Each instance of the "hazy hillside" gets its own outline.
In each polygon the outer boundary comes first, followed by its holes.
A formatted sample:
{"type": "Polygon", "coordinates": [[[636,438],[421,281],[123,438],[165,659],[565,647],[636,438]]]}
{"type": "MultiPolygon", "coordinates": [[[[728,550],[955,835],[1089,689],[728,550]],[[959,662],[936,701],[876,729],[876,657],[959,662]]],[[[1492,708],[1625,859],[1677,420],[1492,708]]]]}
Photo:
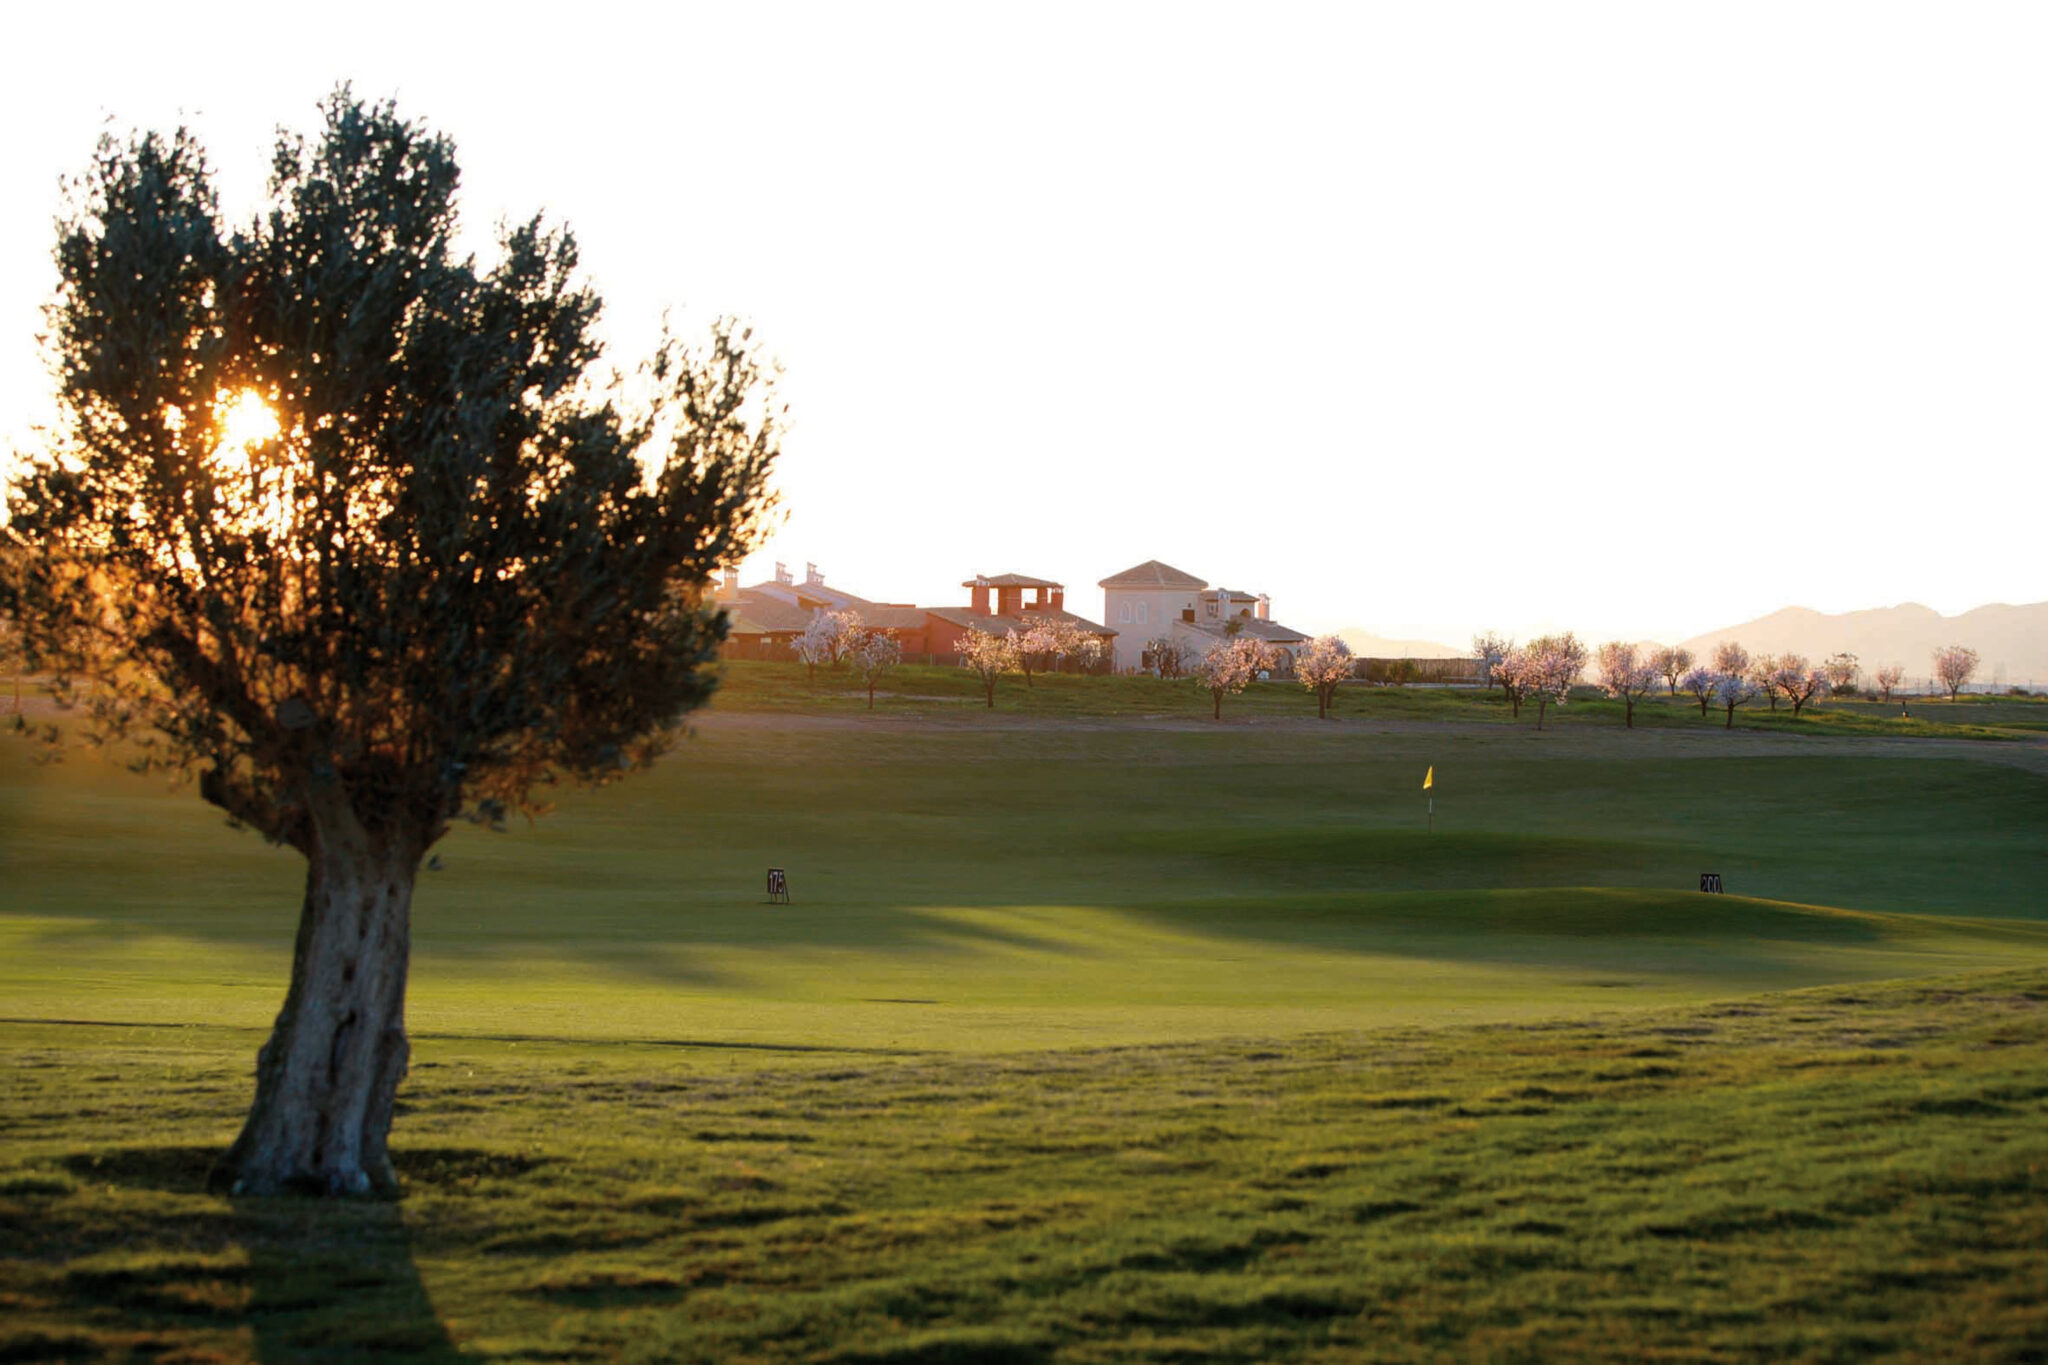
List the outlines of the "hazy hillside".
{"type": "Polygon", "coordinates": [[[1356,656],[1371,658],[1457,658],[1466,656],[1470,651],[1427,641],[1393,639],[1376,635],[1362,627],[1348,627],[1336,632],[1356,656]]]}
{"type": "Polygon", "coordinates": [[[1703,660],[1719,641],[1736,640],[1753,653],[1797,652],[1817,661],[1841,649],[1856,653],[1867,674],[1884,663],[1902,664],[1910,681],[1928,676],[1932,650],[1953,643],[1975,648],[1981,656],[1978,683],[2001,682],[2012,685],[2048,685],[2048,602],[2017,606],[1993,603],[1949,618],[1916,603],[1832,615],[1794,606],[1756,620],[1705,633],[1683,643],[1703,660]]]}

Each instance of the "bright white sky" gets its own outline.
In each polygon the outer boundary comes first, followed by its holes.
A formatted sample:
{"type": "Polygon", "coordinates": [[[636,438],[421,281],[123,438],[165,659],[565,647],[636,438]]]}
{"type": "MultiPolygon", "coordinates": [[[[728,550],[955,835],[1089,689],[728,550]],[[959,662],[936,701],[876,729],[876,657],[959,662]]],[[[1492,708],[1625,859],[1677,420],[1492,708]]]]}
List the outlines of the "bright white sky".
{"type": "Polygon", "coordinates": [[[1943,611],[2048,598],[2040,522],[2048,484],[2048,6],[2021,4],[1600,5],[774,4],[445,7],[99,4],[90,19],[46,5],[9,15],[0,174],[0,430],[20,444],[48,406],[36,341],[61,175],[81,169],[101,128],[195,126],[211,151],[233,217],[254,211],[276,125],[312,129],[317,100],[344,78],[456,138],[473,234],[544,208],[576,229],[623,360],[643,349],[666,305],[687,325],[726,310],[749,316],[783,360],[797,420],[780,474],[789,520],[747,575],[815,559],[832,582],[877,599],[960,602],[968,575],[1016,571],[1066,581],[1074,608],[1100,613],[1099,578],[1155,556],[1223,585],[1270,592],[1283,622],[1462,642],[1479,627],[1672,640],[1795,603],[1832,611],[1918,600],[1943,611]]]}

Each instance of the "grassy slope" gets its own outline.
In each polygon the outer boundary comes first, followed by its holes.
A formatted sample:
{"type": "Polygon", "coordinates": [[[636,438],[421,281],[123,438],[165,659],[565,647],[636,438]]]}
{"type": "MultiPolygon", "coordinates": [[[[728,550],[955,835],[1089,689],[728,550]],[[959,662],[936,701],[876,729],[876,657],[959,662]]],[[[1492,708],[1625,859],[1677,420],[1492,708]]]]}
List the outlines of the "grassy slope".
{"type": "Polygon", "coordinates": [[[294,1201],[224,1201],[198,1192],[208,1160],[233,1127],[251,1034],[214,1028],[17,1027],[5,1036],[7,1143],[0,1155],[1,1358],[245,1360],[1013,1361],[2036,1359],[2048,1341],[2048,972],[2039,969],[1527,1025],[1327,1033],[1248,1041],[980,1056],[818,1057],[770,1068],[731,1051],[425,1039],[402,1119],[405,1203],[313,1211],[294,1201]]]}
{"type": "Polygon", "coordinates": [[[420,891],[413,1015],[418,1063],[396,1136],[413,1193],[400,1210],[222,1204],[195,1191],[246,1099],[247,1064],[282,991],[299,872],[295,858],[224,830],[196,800],[82,761],[40,768],[0,745],[0,1233],[1,1358],[453,1358],[453,1351],[527,1359],[1133,1360],[1387,1358],[2035,1356],[2048,1347],[2041,1259],[2048,929],[2041,921],[2048,780],[2019,744],[1905,743],[1618,724],[1577,701],[1551,733],[1505,726],[1475,698],[1369,693],[1335,725],[1298,720],[1302,698],[1274,688],[1219,728],[1155,707],[1147,689],[1057,682],[1003,712],[899,698],[893,717],[816,696],[785,716],[773,675],[750,673],[675,760],[501,837],[461,829],[420,891]],[[2015,967],[1961,986],[1874,985],[1710,1006],[1746,992],[2015,967]],[[789,867],[798,904],[762,906],[761,868],[789,867]],[[1437,769],[1437,830],[1421,829],[1420,771],[1437,769]],[[1689,889],[1711,867],[1741,894],[1711,899],[1689,889]]]}
{"type": "MultiPolygon", "coordinates": [[[[2037,929],[1978,920],[2038,917],[2047,869],[2048,781],[1987,745],[1916,752],[1840,739],[1798,741],[1580,726],[1545,734],[1490,726],[1013,724],[968,713],[945,720],[719,717],[661,768],[502,836],[459,829],[419,895],[414,1020],[426,1029],[983,1048],[1364,1024],[1389,1018],[1492,1017],[2003,964],[2048,950],[2037,929]],[[1704,900],[1689,890],[1707,868],[1768,907],[1704,900]],[[798,904],[762,906],[762,868],[788,867],[798,904]],[[1437,830],[1423,829],[1419,772],[1437,769],[1437,830]]],[[[0,746],[0,979],[15,1016],[263,1023],[278,1000],[300,872],[297,857],[228,831],[196,800],[84,760],[41,768],[0,746]]]]}

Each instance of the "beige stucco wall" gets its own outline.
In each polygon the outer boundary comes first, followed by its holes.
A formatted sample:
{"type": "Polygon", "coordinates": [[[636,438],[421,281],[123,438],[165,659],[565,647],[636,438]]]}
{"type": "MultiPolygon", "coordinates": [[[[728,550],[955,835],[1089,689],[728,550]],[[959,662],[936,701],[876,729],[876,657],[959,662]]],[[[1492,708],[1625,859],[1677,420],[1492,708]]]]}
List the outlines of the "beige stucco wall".
{"type": "Polygon", "coordinates": [[[1106,588],[1103,622],[1118,632],[1115,644],[1115,667],[1120,671],[1139,667],[1146,640],[1169,633],[1172,623],[1178,621],[1182,610],[1194,605],[1196,589],[1140,589],[1106,588]],[[1138,619],[1142,607],[1143,619],[1138,619]]]}

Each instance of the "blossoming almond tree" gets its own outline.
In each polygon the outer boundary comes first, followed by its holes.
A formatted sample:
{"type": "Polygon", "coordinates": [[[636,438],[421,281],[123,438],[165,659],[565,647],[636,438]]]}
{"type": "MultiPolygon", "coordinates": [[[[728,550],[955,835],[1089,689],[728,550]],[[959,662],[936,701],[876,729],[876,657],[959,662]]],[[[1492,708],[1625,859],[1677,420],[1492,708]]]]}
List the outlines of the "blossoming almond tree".
{"type": "Polygon", "coordinates": [[[1827,672],[1821,668],[1810,667],[1803,656],[1788,653],[1777,660],[1770,681],[1773,689],[1792,703],[1794,718],[1799,715],[1804,705],[1815,697],[1826,693],[1829,685],[1827,672]]]}
{"type": "Polygon", "coordinates": [[[1823,666],[1830,690],[1840,692],[1855,686],[1859,673],[1859,658],[1854,652],[1842,651],[1828,657],[1823,666]]]}
{"type": "Polygon", "coordinates": [[[1717,672],[1714,695],[1717,702],[1724,707],[1726,714],[1724,728],[1732,730],[1732,718],[1736,709],[1754,699],[1757,694],[1757,685],[1747,672],[1717,672]]]}
{"type": "Polygon", "coordinates": [[[996,684],[1002,673],[1017,669],[1017,637],[1014,630],[1001,637],[970,627],[960,641],[961,666],[978,675],[984,687],[987,706],[993,710],[996,684]]]}
{"type": "Polygon", "coordinates": [[[1504,696],[1511,703],[1511,716],[1518,720],[1520,707],[1527,691],[1527,681],[1531,664],[1526,650],[1510,646],[1505,654],[1490,669],[1492,680],[1500,686],[1504,696]]]}
{"type": "Polygon", "coordinates": [[[1779,694],[1777,678],[1781,667],[1781,661],[1777,656],[1759,655],[1752,657],[1745,674],[1758,695],[1764,696],[1768,701],[1771,710],[1775,711],[1779,694]]]}
{"type": "Polygon", "coordinates": [[[1311,640],[1296,656],[1294,668],[1296,680],[1318,697],[1319,718],[1327,718],[1338,686],[1352,676],[1353,666],[1351,651],[1342,639],[1335,635],[1324,635],[1311,640]]]}
{"type": "Polygon", "coordinates": [[[1730,641],[1716,644],[1712,666],[1715,672],[1726,674],[1742,674],[1747,672],[1750,666],[1750,655],[1739,643],[1730,641]]]}
{"type": "Polygon", "coordinates": [[[1511,657],[1508,666],[1513,669],[1516,683],[1523,694],[1537,701],[1539,706],[1538,730],[1543,729],[1547,707],[1553,700],[1562,705],[1567,702],[1570,688],[1578,681],[1587,661],[1587,650],[1570,631],[1557,635],[1540,637],[1511,657]]]}
{"type": "Polygon", "coordinates": [[[1624,701],[1626,727],[1632,729],[1634,705],[1663,677],[1655,662],[1639,659],[1636,645],[1617,641],[1602,645],[1597,653],[1601,687],[1610,697],[1624,701]]]}
{"type": "Polygon", "coordinates": [[[868,709],[873,710],[876,685],[879,679],[901,662],[902,652],[900,642],[883,630],[864,630],[845,656],[867,690],[868,709]]]}
{"type": "Polygon", "coordinates": [[[1883,700],[1888,703],[1891,699],[1893,690],[1903,682],[1905,670],[1901,664],[1882,665],[1876,672],[1875,679],[1881,691],[1883,700]]]}
{"type": "Polygon", "coordinates": [[[1707,716],[1709,707],[1717,696],[1721,675],[1711,667],[1699,666],[1691,669],[1679,680],[1679,687],[1697,700],[1703,719],[1707,716]]]}
{"type": "Polygon", "coordinates": [[[1956,700],[1962,686],[1966,685],[1977,670],[1980,656],[1976,650],[1957,644],[1936,649],[1932,657],[1935,680],[1947,691],[1952,702],[1956,700]]]}
{"type": "Polygon", "coordinates": [[[833,612],[821,608],[816,610],[802,634],[798,636],[793,646],[798,655],[807,665],[807,676],[814,677],[818,664],[835,664],[844,659],[863,634],[862,620],[856,611],[833,612]]]}
{"type": "Polygon", "coordinates": [[[1669,695],[1676,697],[1681,678],[1693,667],[1695,660],[1692,652],[1683,648],[1674,647],[1656,651],[1651,658],[1652,664],[1668,684],[1669,695]]]}
{"type": "Polygon", "coordinates": [[[1240,638],[1218,641],[1194,663],[1191,674],[1198,684],[1211,692],[1214,706],[1214,718],[1220,720],[1221,702],[1224,696],[1241,693],[1256,674],[1261,651],[1245,646],[1258,646],[1258,641],[1240,638]]]}
{"type": "Polygon", "coordinates": [[[1489,689],[1499,681],[1498,672],[1501,665],[1514,650],[1514,641],[1496,632],[1489,631],[1474,636],[1471,643],[1473,656],[1481,665],[1481,680],[1489,689]]]}
{"type": "Polygon", "coordinates": [[[1094,639],[1071,621],[1055,618],[1035,620],[1019,638],[1019,664],[1030,686],[1033,660],[1042,660],[1045,670],[1057,672],[1065,658],[1081,653],[1085,642],[1094,639]]]}

